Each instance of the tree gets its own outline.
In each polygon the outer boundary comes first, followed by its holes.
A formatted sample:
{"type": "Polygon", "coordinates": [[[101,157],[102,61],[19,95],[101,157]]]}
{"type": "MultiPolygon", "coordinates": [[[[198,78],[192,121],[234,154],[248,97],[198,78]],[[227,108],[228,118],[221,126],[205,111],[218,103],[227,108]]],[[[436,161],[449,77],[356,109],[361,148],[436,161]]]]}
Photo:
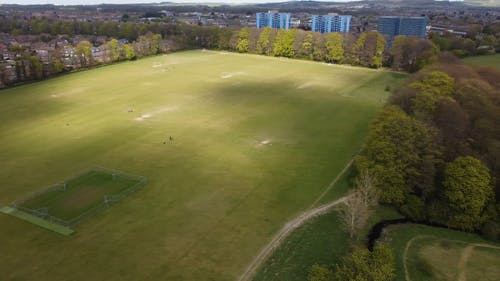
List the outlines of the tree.
{"type": "Polygon", "coordinates": [[[415,97],[413,99],[413,105],[412,110],[417,118],[426,121],[431,118],[436,108],[437,103],[441,98],[452,97],[455,90],[455,80],[444,72],[438,71],[433,71],[429,73],[425,73],[421,79],[410,84],[409,87],[417,90],[415,97]]]}
{"type": "Polygon", "coordinates": [[[385,48],[386,42],[385,37],[381,34],[375,31],[368,32],[362,33],[356,42],[353,47],[353,51],[355,59],[353,62],[355,64],[377,68],[381,67],[383,62],[383,56],[385,48]]]}
{"type": "MultiPolygon", "coordinates": [[[[417,195],[432,194],[432,190],[422,190],[423,186],[419,184],[423,177],[430,176],[423,173],[423,167],[430,165],[437,165],[439,161],[439,151],[436,144],[435,131],[423,123],[409,116],[396,106],[389,106],[384,108],[380,114],[371,125],[365,150],[357,159],[356,164],[359,170],[367,170],[377,179],[376,186],[380,191],[380,201],[387,203],[393,203],[400,205],[404,203],[408,195],[412,193],[417,195]]],[[[424,187],[430,189],[434,188],[434,185],[424,187]]]]}
{"type": "Polygon", "coordinates": [[[131,60],[135,58],[135,54],[134,50],[130,44],[123,44],[123,48],[124,56],[127,60],[131,60]]]}
{"type": "Polygon", "coordinates": [[[151,54],[151,41],[146,36],[142,35],[140,36],[139,36],[137,40],[132,43],[133,48],[135,55],[138,59],[143,57],[151,54]]]}
{"type": "Polygon", "coordinates": [[[300,56],[305,58],[312,59],[313,45],[313,34],[309,32],[305,35],[300,48],[299,53],[300,56]]]}
{"type": "Polygon", "coordinates": [[[280,29],[277,34],[277,35],[276,39],[274,43],[273,54],[275,56],[289,57],[293,57],[295,55],[293,47],[295,40],[295,29],[286,30],[284,29],[280,29]]]}
{"type": "Polygon", "coordinates": [[[470,149],[467,140],[467,133],[470,128],[470,120],[468,114],[463,109],[458,102],[451,98],[442,98],[437,103],[432,122],[436,128],[438,128],[442,139],[444,152],[445,160],[451,161],[464,153],[470,154],[470,149]]]}
{"type": "Polygon", "coordinates": [[[79,57],[80,62],[83,67],[91,65],[92,59],[91,51],[92,45],[89,41],[85,40],[81,40],[77,45],[76,48],[76,52],[78,59],[79,57]]]}
{"type": "Polygon", "coordinates": [[[378,197],[378,193],[375,187],[375,179],[367,170],[363,170],[356,180],[356,187],[348,196],[344,203],[342,208],[340,208],[340,216],[345,228],[346,228],[349,233],[351,239],[352,239],[358,236],[360,231],[365,227],[369,217],[373,211],[374,207],[377,205],[378,197]]]}
{"type": "Polygon", "coordinates": [[[470,27],[469,28],[467,32],[468,37],[475,39],[482,31],[483,27],[479,24],[472,24],[468,26],[470,27]]]}
{"type": "Polygon", "coordinates": [[[118,42],[117,40],[113,38],[108,43],[109,50],[110,52],[110,56],[112,61],[118,61],[120,58],[120,51],[119,47],[118,42]]]}
{"type": "Polygon", "coordinates": [[[238,36],[237,51],[241,53],[245,53],[248,52],[249,48],[249,30],[248,28],[244,28],[240,30],[238,36]]]}
{"type": "Polygon", "coordinates": [[[263,28],[259,36],[257,43],[257,52],[260,54],[269,54],[271,49],[271,40],[270,38],[272,29],[270,27],[267,27],[263,28]]]}
{"type": "Polygon", "coordinates": [[[384,36],[381,34],[377,32],[373,32],[369,34],[376,37],[376,41],[375,50],[373,54],[371,62],[369,66],[375,68],[377,68],[382,67],[383,63],[383,56],[386,44],[386,40],[384,36]]]}
{"type": "Polygon", "coordinates": [[[74,36],[74,27],[73,22],[66,21],[62,21],[61,24],[60,29],[60,33],[65,34],[71,37],[74,36]]]}
{"type": "Polygon", "coordinates": [[[400,36],[396,36],[393,42],[391,50],[392,68],[399,70],[403,70],[411,72],[415,72],[421,69],[426,65],[434,63],[437,59],[439,51],[437,47],[429,40],[412,37],[400,36]]]}
{"type": "Polygon", "coordinates": [[[311,266],[308,277],[308,281],[333,281],[333,272],[329,269],[327,267],[316,264],[315,264],[311,266]]]}
{"type": "Polygon", "coordinates": [[[325,38],[322,34],[314,33],[313,36],[314,40],[313,41],[313,51],[312,56],[314,60],[319,61],[324,61],[326,55],[325,38]]]}
{"type": "Polygon", "coordinates": [[[257,49],[257,45],[260,33],[258,28],[252,28],[250,29],[249,38],[249,52],[252,53],[258,53],[257,49]]]}
{"type": "Polygon", "coordinates": [[[42,64],[38,56],[30,56],[29,59],[30,71],[34,78],[38,80],[42,78],[43,77],[43,73],[42,64]]]}
{"type": "Polygon", "coordinates": [[[334,277],[334,280],[339,281],[388,281],[393,280],[395,276],[394,271],[394,257],[392,251],[389,246],[383,244],[379,244],[374,247],[372,252],[365,248],[358,247],[354,249],[351,255],[343,258],[342,264],[336,266],[334,277]]]}
{"type": "Polygon", "coordinates": [[[64,70],[64,66],[62,62],[58,60],[54,60],[52,63],[53,74],[54,73],[59,73],[63,71],[64,70]]]}
{"type": "Polygon", "coordinates": [[[470,231],[476,229],[483,223],[485,219],[482,215],[487,205],[494,197],[491,177],[488,168],[482,164],[480,160],[470,156],[459,157],[447,165],[444,172],[443,193],[443,199],[450,212],[447,223],[448,226],[470,231]]]}
{"type": "Polygon", "coordinates": [[[161,45],[162,37],[160,34],[152,34],[150,38],[151,44],[151,54],[156,54],[160,53],[161,49],[161,45]]]}
{"type": "Polygon", "coordinates": [[[325,59],[329,62],[335,62],[337,63],[343,60],[344,54],[343,42],[343,38],[341,34],[336,32],[337,33],[330,33],[328,34],[326,44],[325,43],[327,54],[325,59]]]}

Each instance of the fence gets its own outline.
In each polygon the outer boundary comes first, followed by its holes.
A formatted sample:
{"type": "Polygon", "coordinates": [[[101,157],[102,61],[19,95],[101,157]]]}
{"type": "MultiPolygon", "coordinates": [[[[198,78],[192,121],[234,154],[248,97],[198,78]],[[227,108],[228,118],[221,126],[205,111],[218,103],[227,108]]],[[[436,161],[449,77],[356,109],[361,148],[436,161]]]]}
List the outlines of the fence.
{"type": "Polygon", "coordinates": [[[94,167],[74,176],[62,183],[56,184],[42,190],[30,194],[26,197],[20,200],[13,202],[10,206],[15,209],[50,222],[53,223],[68,227],[76,224],[82,220],[103,210],[118,202],[144,186],[147,182],[147,178],[140,176],[125,173],[121,171],[103,168],[101,167],[94,167]],[[50,215],[47,208],[33,209],[22,205],[27,201],[51,192],[55,192],[59,191],[66,192],[71,186],[69,183],[92,172],[99,172],[111,175],[113,180],[124,179],[137,181],[134,185],[130,186],[116,194],[105,195],[102,201],[94,206],[84,211],[84,212],[73,218],[66,220],[50,215]]]}

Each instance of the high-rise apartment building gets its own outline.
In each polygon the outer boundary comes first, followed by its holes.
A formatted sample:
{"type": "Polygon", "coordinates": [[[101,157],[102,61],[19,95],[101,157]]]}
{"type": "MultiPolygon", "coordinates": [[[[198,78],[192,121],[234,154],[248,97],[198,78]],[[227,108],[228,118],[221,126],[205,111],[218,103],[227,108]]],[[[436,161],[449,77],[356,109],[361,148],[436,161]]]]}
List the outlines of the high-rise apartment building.
{"type": "Polygon", "coordinates": [[[389,42],[392,42],[393,38],[399,35],[420,37],[421,38],[425,38],[428,19],[427,17],[399,17],[385,16],[379,18],[378,25],[378,32],[388,37],[389,42]]]}
{"type": "Polygon", "coordinates": [[[326,15],[313,15],[311,23],[311,30],[315,32],[319,32],[323,33],[328,32],[349,32],[350,28],[350,23],[352,16],[348,15],[339,15],[334,13],[326,15]]]}
{"type": "Polygon", "coordinates": [[[269,27],[281,29],[289,29],[291,25],[291,14],[289,13],[280,13],[276,11],[270,11],[266,13],[256,13],[256,27],[258,28],[269,27]]]}

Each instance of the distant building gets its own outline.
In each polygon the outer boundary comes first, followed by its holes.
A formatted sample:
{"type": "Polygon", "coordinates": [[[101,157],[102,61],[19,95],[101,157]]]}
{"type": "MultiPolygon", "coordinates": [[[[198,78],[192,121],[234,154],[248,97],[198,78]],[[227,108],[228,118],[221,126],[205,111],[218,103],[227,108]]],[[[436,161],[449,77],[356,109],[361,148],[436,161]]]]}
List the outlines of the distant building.
{"type": "Polygon", "coordinates": [[[327,15],[313,15],[311,23],[311,30],[315,32],[319,32],[323,33],[328,32],[349,32],[350,28],[350,24],[352,16],[348,15],[340,15],[331,13],[327,15]]]}
{"type": "Polygon", "coordinates": [[[266,13],[256,13],[256,27],[258,28],[269,27],[281,29],[289,29],[291,26],[291,14],[289,13],[280,13],[276,11],[270,11],[266,13]]]}
{"type": "Polygon", "coordinates": [[[391,42],[395,36],[401,35],[406,36],[413,36],[423,38],[425,38],[426,34],[426,29],[428,18],[426,17],[398,17],[386,16],[379,18],[378,27],[378,32],[388,37],[388,41],[391,42]]]}

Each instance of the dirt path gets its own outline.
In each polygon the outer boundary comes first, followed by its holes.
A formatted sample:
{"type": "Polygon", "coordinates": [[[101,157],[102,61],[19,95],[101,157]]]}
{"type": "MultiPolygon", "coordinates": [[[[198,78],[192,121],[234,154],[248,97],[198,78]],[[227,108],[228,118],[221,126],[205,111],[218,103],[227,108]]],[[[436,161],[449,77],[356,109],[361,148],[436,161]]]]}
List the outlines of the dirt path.
{"type": "Polygon", "coordinates": [[[474,244],[470,244],[462,251],[459,262],[457,266],[458,273],[458,277],[457,280],[460,281],[466,281],[466,271],[465,267],[470,256],[475,246],[474,244]]]}
{"type": "Polygon", "coordinates": [[[418,239],[431,237],[433,236],[425,235],[418,235],[416,236],[415,236],[407,242],[403,253],[403,264],[405,275],[405,280],[407,281],[411,281],[409,274],[409,272],[407,266],[408,253],[409,249],[414,241],[418,239]]]}
{"type": "Polygon", "coordinates": [[[276,248],[283,242],[288,235],[300,226],[312,218],[327,212],[333,207],[343,202],[348,197],[346,196],[329,203],[324,204],[314,208],[324,197],[352,165],[354,161],[354,156],[346,165],[343,169],[332,181],[322,193],[311,205],[308,210],[301,213],[295,218],[284,225],[284,226],[260,252],[248,266],[238,280],[239,281],[250,281],[262,263],[273,251],[276,248]]]}
{"type": "MultiPolygon", "coordinates": [[[[457,240],[449,240],[454,242],[466,243],[467,245],[462,252],[460,258],[457,268],[458,273],[456,281],[467,281],[466,274],[466,268],[467,262],[475,247],[482,247],[487,248],[496,249],[500,250],[500,246],[488,245],[490,244],[473,243],[467,244],[469,243],[463,241],[457,240]]],[[[418,235],[410,239],[406,244],[403,255],[403,264],[405,275],[405,281],[411,281],[407,265],[408,261],[408,253],[409,249],[414,241],[418,239],[427,238],[435,238],[435,236],[429,235],[418,235]]]]}
{"type": "Polygon", "coordinates": [[[468,244],[467,246],[462,252],[457,268],[458,272],[458,276],[457,280],[460,281],[465,281],[467,280],[466,273],[466,266],[469,258],[473,251],[475,247],[480,247],[496,249],[500,250],[500,247],[487,244],[473,243],[475,244],[468,244]]]}
{"type": "Polygon", "coordinates": [[[352,165],[354,161],[354,158],[352,158],[346,165],[344,168],[336,177],[328,186],[322,194],[313,202],[309,208],[310,209],[314,208],[324,197],[338,181],[352,165]]]}
{"type": "Polygon", "coordinates": [[[314,209],[306,211],[302,213],[297,217],[286,224],[272,239],[260,252],[254,259],[251,264],[247,267],[245,271],[238,280],[241,281],[248,281],[252,278],[263,261],[272,253],[274,249],[278,247],[289,234],[299,227],[312,218],[325,213],[329,211],[333,207],[343,202],[348,197],[346,196],[334,201],[327,204],[322,205],[314,209]]]}

